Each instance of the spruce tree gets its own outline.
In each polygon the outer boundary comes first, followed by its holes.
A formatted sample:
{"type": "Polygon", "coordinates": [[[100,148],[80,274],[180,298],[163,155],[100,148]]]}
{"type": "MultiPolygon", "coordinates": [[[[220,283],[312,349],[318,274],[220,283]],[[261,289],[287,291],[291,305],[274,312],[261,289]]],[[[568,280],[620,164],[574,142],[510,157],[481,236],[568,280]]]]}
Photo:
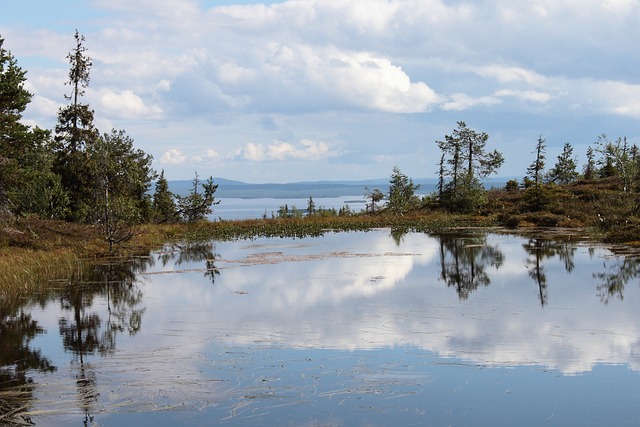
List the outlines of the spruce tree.
{"type": "Polygon", "coordinates": [[[71,88],[71,93],[63,95],[70,104],[59,109],[55,133],[56,171],[60,174],[63,186],[69,194],[71,207],[71,219],[78,221],[88,221],[90,214],[92,193],[95,177],[91,177],[91,171],[86,153],[87,147],[95,143],[100,137],[98,130],[94,126],[94,112],[88,104],[81,103],[81,99],[84,95],[90,80],[91,58],[87,56],[84,44],[85,38],[76,30],[74,37],[75,41],[75,47],[67,56],[70,66],[68,84],[71,88]]]}

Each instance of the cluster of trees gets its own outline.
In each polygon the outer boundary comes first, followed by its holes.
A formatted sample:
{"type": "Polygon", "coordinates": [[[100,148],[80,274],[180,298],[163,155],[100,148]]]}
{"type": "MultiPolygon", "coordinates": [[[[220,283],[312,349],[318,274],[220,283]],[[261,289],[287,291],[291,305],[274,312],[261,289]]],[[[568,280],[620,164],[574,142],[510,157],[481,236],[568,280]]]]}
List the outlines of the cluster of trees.
{"type": "MultiPolygon", "coordinates": [[[[483,179],[497,172],[504,162],[503,156],[498,150],[489,151],[485,148],[489,137],[486,133],[471,130],[460,120],[451,135],[446,135],[443,141],[435,141],[441,152],[438,171],[437,191],[421,199],[415,194],[419,187],[396,166],[391,175],[386,207],[393,212],[400,213],[420,207],[437,207],[456,212],[471,212],[483,207],[488,203],[487,192],[482,183],[483,179]]],[[[565,143],[555,163],[550,169],[546,169],[546,141],[540,135],[532,152],[534,159],[528,167],[522,183],[512,179],[506,183],[505,191],[523,191],[526,208],[531,211],[547,209],[554,196],[554,191],[559,187],[581,180],[585,182],[613,178],[619,180],[623,192],[640,191],[640,150],[636,144],[630,145],[624,137],[611,141],[604,134],[599,136],[593,147],[587,148],[585,164],[580,172],[571,143],[565,143]]],[[[372,191],[365,189],[365,197],[371,201],[366,207],[369,212],[379,211],[379,203],[386,196],[377,189],[372,191]]]]}
{"type": "MultiPolygon", "coordinates": [[[[482,183],[483,179],[499,170],[504,161],[502,154],[496,150],[490,152],[485,149],[489,137],[487,133],[470,130],[465,122],[459,121],[451,135],[446,135],[444,141],[435,141],[441,152],[438,173],[437,193],[421,199],[415,193],[421,187],[413,183],[412,179],[402,173],[398,167],[394,167],[390,180],[387,208],[393,212],[401,214],[406,211],[427,205],[431,206],[436,205],[453,211],[473,211],[486,203],[486,192],[482,183]]],[[[376,210],[384,195],[377,189],[370,192],[367,188],[365,196],[371,201],[367,209],[372,212],[376,210]]]]}
{"type": "Polygon", "coordinates": [[[181,198],[171,193],[163,173],[159,177],[152,167],[152,156],[134,147],[134,141],[123,129],[102,133],[94,125],[94,110],[82,100],[90,81],[91,59],[87,54],[83,36],[76,31],[74,47],[67,56],[70,66],[68,78],[69,93],[64,95],[69,104],[59,108],[57,122],[53,131],[21,124],[22,115],[33,96],[25,89],[26,71],[19,67],[11,52],[4,48],[4,39],[0,38],[0,211],[6,215],[36,214],[42,217],[101,225],[110,247],[132,237],[132,226],[142,222],[196,221],[211,213],[216,187],[211,178],[202,184],[196,175],[191,193],[181,198]],[[150,193],[151,183],[158,178],[155,195],[150,193]]]}

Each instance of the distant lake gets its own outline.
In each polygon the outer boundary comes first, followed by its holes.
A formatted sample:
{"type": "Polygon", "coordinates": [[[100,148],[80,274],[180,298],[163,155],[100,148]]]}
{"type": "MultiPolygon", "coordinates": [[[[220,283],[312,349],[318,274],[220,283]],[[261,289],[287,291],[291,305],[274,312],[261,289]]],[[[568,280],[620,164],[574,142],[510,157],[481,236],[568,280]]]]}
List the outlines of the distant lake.
{"type": "Polygon", "coordinates": [[[640,259],[614,256],[606,247],[578,242],[570,236],[521,236],[470,231],[451,234],[400,233],[386,228],[365,232],[329,233],[317,238],[277,238],[170,245],[126,263],[99,265],[43,294],[0,301],[0,424],[8,420],[44,426],[119,425],[150,426],[204,425],[297,426],[577,426],[636,425],[640,417],[640,259]]]}
{"type": "MultiPolygon", "coordinates": [[[[257,219],[265,217],[270,218],[277,215],[281,206],[287,205],[290,209],[294,206],[300,210],[306,210],[308,205],[309,198],[220,198],[220,204],[213,206],[214,212],[208,219],[215,220],[220,219],[227,220],[257,219]]],[[[365,209],[366,202],[363,196],[340,196],[342,197],[320,198],[313,198],[316,209],[330,209],[334,208],[338,210],[347,204],[353,212],[359,212],[365,209]]]]}

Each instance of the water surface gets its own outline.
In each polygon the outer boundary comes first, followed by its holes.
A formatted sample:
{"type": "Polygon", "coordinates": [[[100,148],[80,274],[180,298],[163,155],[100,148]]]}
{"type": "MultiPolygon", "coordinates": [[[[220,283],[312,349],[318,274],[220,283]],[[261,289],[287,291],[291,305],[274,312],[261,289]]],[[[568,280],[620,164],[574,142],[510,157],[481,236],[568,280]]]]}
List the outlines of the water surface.
{"type": "Polygon", "coordinates": [[[633,425],[640,421],[640,329],[638,276],[640,265],[636,259],[615,257],[605,248],[578,243],[570,237],[558,240],[478,233],[435,235],[393,233],[387,229],[303,239],[268,239],[169,246],[125,266],[102,266],[89,278],[65,285],[60,291],[27,301],[2,303],[0,374],[0,414],[40,425],[455,425],[633,425]]]}

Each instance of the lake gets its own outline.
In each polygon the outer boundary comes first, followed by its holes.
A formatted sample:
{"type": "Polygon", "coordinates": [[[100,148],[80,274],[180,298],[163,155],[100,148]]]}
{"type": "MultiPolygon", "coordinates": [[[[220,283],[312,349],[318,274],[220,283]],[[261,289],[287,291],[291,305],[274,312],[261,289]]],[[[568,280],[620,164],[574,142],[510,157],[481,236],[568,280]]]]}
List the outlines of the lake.
{"type": "MultiPolygon", "coordinates": [[[[221,198],[218,205],[213,206],[214,211],[209,217],[210,220],[237,220],[270,218],[278,216],[278,211],[281,207],[286,205],[290,210],[294,207],[299,210],[306,211],[308,204],[309,198],[221,198]]],[[[313,198],[316,209],[334,209],[338,211],[346,205],[354,212],[364,211],[367,203],[363,196],[342,196],[336,197],[313,198]]]]}
{"type": "Polygon", "coordinates": [[[570,236],[530,237],[475,231],[436,235],[379,230],[327,234],[319,238],[246,240],[169,246],[124,265],[104,265],[53,292],[24,301],[0,301],[0,418],[46,426],[115,425],[160,426],[195,425],[388,426],[406,425],[499,426],[636,425],[640,420],[640,261],[616,256],[605,247],[579,242],[570,236]]]}

